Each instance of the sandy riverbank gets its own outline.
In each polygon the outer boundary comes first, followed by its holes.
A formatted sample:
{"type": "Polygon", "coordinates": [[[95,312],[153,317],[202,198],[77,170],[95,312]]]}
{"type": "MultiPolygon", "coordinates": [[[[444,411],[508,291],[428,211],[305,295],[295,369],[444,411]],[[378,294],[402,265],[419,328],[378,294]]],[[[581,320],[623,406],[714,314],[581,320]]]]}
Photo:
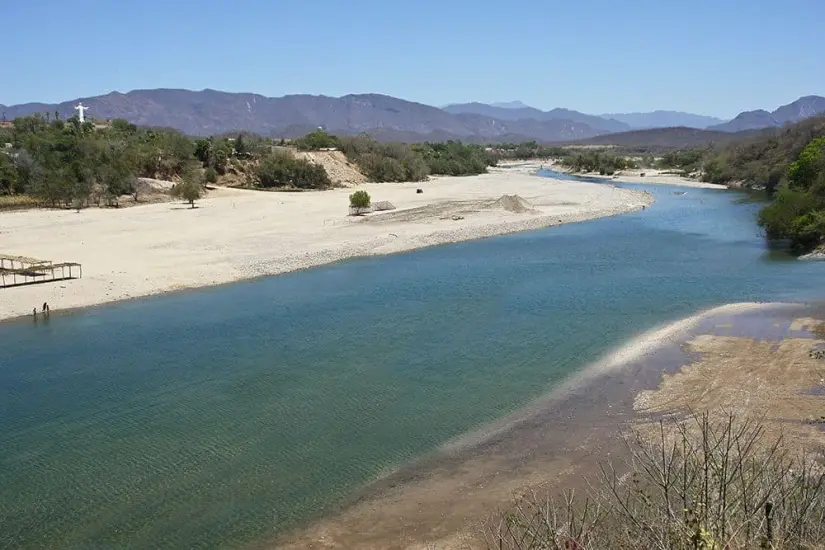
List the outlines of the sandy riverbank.
{"type": "Polygon", "coordinates": [[[555,495],[566,489],[588,491],[582,476],[596,480],[600,464],[625,459],[621,435],[631,428],[646,429],[660,415],[687,414],[689,410],[730,410],[745,416],[763,419],[770,433],[783,428],[801,444],[823,444],[823,435],[816,422],[821,414],[825,384],[821,378],[822,360],[809,357],[809,351],[825,345],[810,329],[820,323],[807,315],[823,316],[824,312],[803,312],[800,305],[747,303],[722,306],[645,332],[584,370],[580,375],[509,418],[388,475],[367,488],[349,507],[271,544],[269,548],[296,550],[306,548],[423,549],[432,548],[461,550],[487,548],[481,536],[483,521],[512,504],[514,497],[529,488],[555,495]]]}
{"type": "MultiPolygon", "coordinates": [[[[613,176],[603,176],[596,173],[591,173],[579,174],[591,178],[598,178],[613,182],[664,185],[670,185],[697,188],[716,189],[727,189],[727,186],[704,182],[676,175],[664,170],[650,169],[629,169],[619,171],[613,176]]],[[[568,173],[571,171],[567,168],[551,161],[544,165],[556,171],[568,173]]]]}
{"type": "Polygon", "coordinates": [[[0,253],[30,257],[57,262],[71,261],[83,264],[83,279],[0,289],[0,320],[29,314],[33,308],[47,301],[54,312],[170,291],[207,286],[312,267],[352,257],[390,253],[585,220],[641,209],[654,201],[650,194],[602,185],[547,179],[507,169],[494,169],[487,175],[459,178],[441,177],[422,183],[360,185],[377,201],[391,201],[398,209],[357,218],[347,216],[350,189],[305,193],[272,193],[226,189],[214,190],[192,210],[179,203],[154,204],[119,210],[91,209],[80,211],[35,210],[0,214],[0,253]],[[531,207],[512,211],[496,201],[504,194],[521,196],[531,207]]]}

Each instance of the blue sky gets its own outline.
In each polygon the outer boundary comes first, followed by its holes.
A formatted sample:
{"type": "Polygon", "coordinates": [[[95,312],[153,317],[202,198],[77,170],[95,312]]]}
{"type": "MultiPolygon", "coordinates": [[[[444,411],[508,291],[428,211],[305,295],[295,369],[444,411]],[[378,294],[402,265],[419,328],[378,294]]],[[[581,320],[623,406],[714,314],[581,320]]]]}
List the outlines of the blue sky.
{"type": "Polygon", "coordinates": [[[807,94],[825,95],[825,0],[563,0],[477,1],[454,0],[399,2],[373,0],[0,0],[0,22],[5,50],[0,81],[0,102],[7,105],[32,101],[54,102],[130,89],[161,87],[253,92],[271,96],[299,93],[334,95],[375,92],[436,105],[456,102],[521,100],[539,108],[565,107],[591,113],[673,109],[731,118],[742,109],[773,108],[807,94]]]}

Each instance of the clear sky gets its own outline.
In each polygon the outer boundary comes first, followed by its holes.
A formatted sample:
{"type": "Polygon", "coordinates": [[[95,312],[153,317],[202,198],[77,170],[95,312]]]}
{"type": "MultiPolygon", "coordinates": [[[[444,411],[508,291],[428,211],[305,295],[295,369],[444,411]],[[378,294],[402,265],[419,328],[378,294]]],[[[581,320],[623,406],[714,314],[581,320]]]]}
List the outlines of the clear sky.
{"type": "Polygon", "coordinates": [[[458,102],[519,100],[542,109],[563,107],[594,113],[675,109],[730,118],[744,109],[773,108],[808,94],[825,95],[825,0],[520,0],[515,2],[479,0],[99,0],[0,0],[3,51],[0,81],[0,102],[7,105],[33,101],[52,102],[140,88],[209,88],[274,96],[296,93],[333,95],[373,92],[436,105],[458,102]]]}

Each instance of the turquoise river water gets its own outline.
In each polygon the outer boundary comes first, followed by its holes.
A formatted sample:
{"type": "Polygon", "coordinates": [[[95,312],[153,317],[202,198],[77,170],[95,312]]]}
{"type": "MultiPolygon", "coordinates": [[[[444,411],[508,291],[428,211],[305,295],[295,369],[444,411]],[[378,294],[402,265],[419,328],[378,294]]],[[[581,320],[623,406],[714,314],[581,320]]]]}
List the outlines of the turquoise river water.
{"type": "Polygon", "coordinates": [[[714,305],[739,301],[801,301],[821,298],[824,264],[798,261],[767,249],[753,220],[758,204],[743,202],[740,194],[724,191],[644,186],[658,201],[643,212],[384,257],[359,259],[297,273],[110,305],[52,317],[48,323],[24,321],[0,324],[0,548],[197,548],[236,547],[275,536],[334,507],[378,475],[519,408],[635,334],[714,305]]]}

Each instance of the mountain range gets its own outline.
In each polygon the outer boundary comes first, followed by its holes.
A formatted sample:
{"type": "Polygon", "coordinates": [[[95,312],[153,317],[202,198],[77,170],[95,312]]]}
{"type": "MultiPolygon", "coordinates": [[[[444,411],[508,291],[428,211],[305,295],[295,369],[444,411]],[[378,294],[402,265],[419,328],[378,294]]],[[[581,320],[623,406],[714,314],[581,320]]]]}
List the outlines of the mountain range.
{"type": "Polygon", "coordinates": [[[57,104],[32,103],[0,107],[6,120],[35,113],[58,113],[63,119],[75,115],[74,106],[80,101],[89,108],[88,116],[103,119],[124,118],[138,125],[175,128],[191,135],[215,135],[244,130],[275,137],[295,137],[321,127],[332,133],[348,135],[366,132],[383,141],[436,141],[455,139],[471,142],[522,141],[560,142],[579,140],[615,133],[654,128],[683,127],[729,132],[779,126],[825,112],[825,97],[805,96],[772,112],[762,110],[743,112],[727,123],[715,118],[674,111],[655,111],[647,113],[620,113],[597,116],[561,108],[543,111],[516,101],[490,104],[478,103],[454,104],[441,108],[379,94],[357,94],[334,97],[318,95],[294,95],[272,98],[250,93],[232,93],[213,90],[151,89],[81,98],[57,104]]]}
{"type": "Polygon", "coordinates": [[[762,109],[742,112],[731,121],[710,127],[710,129],[728,132],[733,132],[781,126],[799,121],[825,112],[825,97],[811,95],[802,97],[787,105],[782,106],[771,112],[762,109]]]}

